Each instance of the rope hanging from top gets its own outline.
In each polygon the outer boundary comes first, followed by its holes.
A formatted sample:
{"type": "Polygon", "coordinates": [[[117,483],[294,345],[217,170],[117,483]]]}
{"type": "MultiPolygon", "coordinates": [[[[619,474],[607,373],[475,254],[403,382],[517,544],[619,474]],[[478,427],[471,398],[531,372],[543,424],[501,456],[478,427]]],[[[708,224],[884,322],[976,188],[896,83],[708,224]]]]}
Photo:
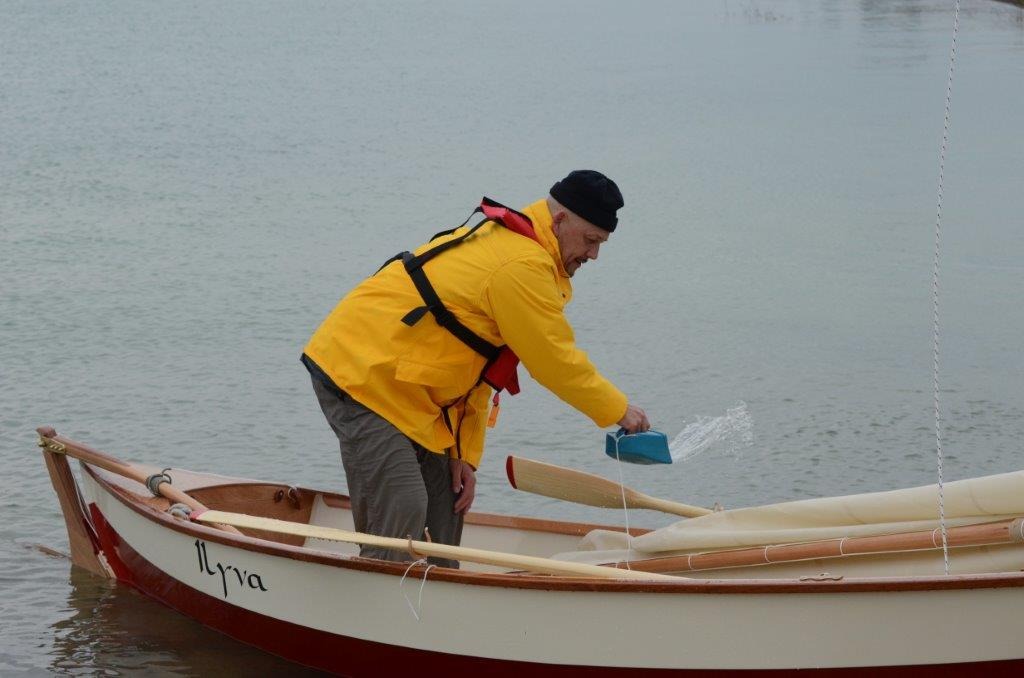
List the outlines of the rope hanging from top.
{"type": "Polygon", "coordinates": [[[949,556],[947,528],[945,518],[943,478],[943,456],[942,452],[939,377],[939,272],[944,166],[949,134],[951,92],[956,53],[956,43],[959,21],[960,0],[956,0],[955,5],[953,30],[948,72],[943,131],[940,153],[935,231],[932,288],[933,326],[933,401],[938,482],[938,503],[945,573],[949,575],[949,556]]]}
{"type": "Polygon", "coordinates": [[[629,521],[629,512],[625,493],[624,476],[622,468],[622,463],[619,451],[619,442],[622,436],[615,436],[615,448],[616,460],[619,473],[619,485],[623,503],[623,508],[625,525],[626,543],[627,547],[626,552],[625,564],[627,570],[631,570],[630,563],[630,555],[632,547],[632,540],[629,521]]]}

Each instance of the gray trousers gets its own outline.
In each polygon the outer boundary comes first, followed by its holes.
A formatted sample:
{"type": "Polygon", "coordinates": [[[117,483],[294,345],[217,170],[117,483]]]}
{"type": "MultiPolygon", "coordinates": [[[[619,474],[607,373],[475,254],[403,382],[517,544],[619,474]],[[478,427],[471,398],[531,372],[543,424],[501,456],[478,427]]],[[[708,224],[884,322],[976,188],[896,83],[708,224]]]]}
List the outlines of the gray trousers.
{"type": "MultiPolygon", "coordinates": [[[[348,483],[356,531],[382,536],[425,541],[424,528],[428,529],[431,541],[453,545],[460,544],[464,517],[453,512],[457,495],[452,491],[448,457],[434,453],[413,442],[393,425],[343,392],[339,394],[316,376],[312,376],[313,388],[325,417],[339,440],[341,456],[348,483]]],[[[360,552],[363,557],[403,562],[415,559],[408,551],[362,546],[360,552]]],[[[429,557],[429,562],[441,566],[458,568],[458,561],[429,557]]]]}

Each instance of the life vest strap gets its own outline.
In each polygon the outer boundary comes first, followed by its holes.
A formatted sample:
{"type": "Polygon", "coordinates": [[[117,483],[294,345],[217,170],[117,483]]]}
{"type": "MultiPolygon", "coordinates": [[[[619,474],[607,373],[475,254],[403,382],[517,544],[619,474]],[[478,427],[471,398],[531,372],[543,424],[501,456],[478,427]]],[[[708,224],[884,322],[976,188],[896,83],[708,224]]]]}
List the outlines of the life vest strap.
{"type": "Polygon", "coordinates": [[[443,243],[413,257],[411,261],[407,260],[403,255],[403,260],[406,261],[406,269],[410,271],[410,267],[420,268],[429,261],[440,254],[460,244],[474,233],[488,221],[488,219],[483,219],[472,227],[465,233],[458,237],[443,243]]]}
{"type": "Polygon", "coordinates": [[[425,304],[409,311],[401,320],[405,324],[412,327],[429,312],[438,324],[487,361],[480,378],[497,391],[506,390],[513,395],[520,391],[516,371],[519,359],[508,346],[497,346],[482,338],[459,321],[456,317],[443,303],[423,270],[424,265],[438,255],[462,243],[486,223],[493,221],[516,233],[537,241],[537,237],[531,221],[526,215],[484,197],[479,205],[461,225],[436,234],[431,241],[450,234],[465,226],[475,213],[482,213],[485,218],[459,236],[434,247],[418,255],[414,255],[410,252],[402,252],[389,259],[377,271],[396,261],[401,261],[425,304]]]}
{"type": "MultiPolygon", "coordinates": [[[[406,262],[406,269],[419,268],[441,253],[459,244],[471,235],[489,220],[485,219],[475,225],[463,235],[441,244],[417,256],[413,257],[411,262],[406,262]]],[[[481,211],[478,207],[464,222],[455,228],[436,234],[431,238],[431,242],[436,239],[452,233],[465,225],[474,214],[481,211]]],[[[404,261],[409,252],[400,252],[387,260],[377,269],[377,273],[393,262],[400,260],[404,261]]]]}
{"type": "Polygon", "coordinates": [[[482,207],[479,206],[473,210],[461,224],[452,228],[437,233],[430,238],[430,242],[451,234],[468,223],[475,213],[483,213],[482,207]]]}
{"type": "Polygon", "coordinates": [[[459,321],[455,315],[443,304],[423,270],[421,262],[408,251],[401,255],[406,269],[426,305],[413,310],[402,319],[407,325],[415,324],[425,313],[424,308],[433,315],[437,324],[448,331],[478,354],[491,361],[498,357],[500,349],[475,333],[459,321]]]}

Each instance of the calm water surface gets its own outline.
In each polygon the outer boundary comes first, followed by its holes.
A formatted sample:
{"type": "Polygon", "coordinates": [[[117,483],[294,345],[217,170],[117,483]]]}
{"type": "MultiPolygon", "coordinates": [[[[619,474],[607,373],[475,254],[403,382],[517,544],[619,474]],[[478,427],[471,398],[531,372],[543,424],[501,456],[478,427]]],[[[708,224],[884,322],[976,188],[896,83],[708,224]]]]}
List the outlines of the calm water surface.
{"type": "MultiPolygon", "coordinates": [[[[0,523],[0,672],[4,675],[269,675],[290,669],[125,590],[70,568],[63,522],[34,444],[33,428],[43,424],[127,459],[345,490],[335,443],[320,414],[297,356],[309,334],[343,293],[391,254],[459,221],[483,193],[516,206],[533,201],[571,168],[598,167],[619,181],[628,203],[609,246],[579,273],[570,314],[579,342],[603,370],[669,434],[744,402],[753,421],[751,446],[712,446],[679,466],[624,468],[627,485],[689,503],[733,506],[929,483],[935,476],[931,383],[931,272],[938,161],[953,2],[897,1],[516,2],[86,3],[0,1],[0,453],[7,480],[0,523]]],[[[1024,433],[1024,315],[1020,301],[1024,270],[1024,86],[1024,15],[1008,4],[965,0],[961,20],[943,214],[942,271],[942,409],[948,479],[1020,469],[1024,433]]],[[[618,470],[601,454],[603,433],[530,381],[521,396],[505,403],[480,475],[478,509],[619,523],[621,512],[583,508],[516,493],[504,481],[503,455],[515,453],[615,477],[618,470]]],[[[636,514],[633,524],[665,525],[662,515],[636,514]]]]}

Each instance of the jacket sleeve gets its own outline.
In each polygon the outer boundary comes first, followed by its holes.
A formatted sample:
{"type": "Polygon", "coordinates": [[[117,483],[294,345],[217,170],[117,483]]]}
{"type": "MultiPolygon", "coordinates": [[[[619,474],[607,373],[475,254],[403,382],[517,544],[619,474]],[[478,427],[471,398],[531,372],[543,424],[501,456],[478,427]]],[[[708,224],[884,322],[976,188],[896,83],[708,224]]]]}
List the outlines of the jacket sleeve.
{"type": "Polygon", "coordinates": [[[561,297],[552,275],[551,266],[532,257],[524,257],[506,263],[493,274],[484,292],[484,299],[504,341],[518,356],[533,378],[570,405],[588,416],[600,427],[611,426],[623,417],[627,407],[627,397],[598,372],[585,353],[576,346],[572,329],[564,315],[561,297]]]}
{"type": "Polygon", "coordinates": [[[472,465],[475,469],[479,469],[483,453],[486,433],[486,422],[489,415],[490,405],[490,398],[493,391],[486,383],[481,383],[471,390],[462,406],[460,414],[460,447],[462,455],[462,459],[472,465]]]}

